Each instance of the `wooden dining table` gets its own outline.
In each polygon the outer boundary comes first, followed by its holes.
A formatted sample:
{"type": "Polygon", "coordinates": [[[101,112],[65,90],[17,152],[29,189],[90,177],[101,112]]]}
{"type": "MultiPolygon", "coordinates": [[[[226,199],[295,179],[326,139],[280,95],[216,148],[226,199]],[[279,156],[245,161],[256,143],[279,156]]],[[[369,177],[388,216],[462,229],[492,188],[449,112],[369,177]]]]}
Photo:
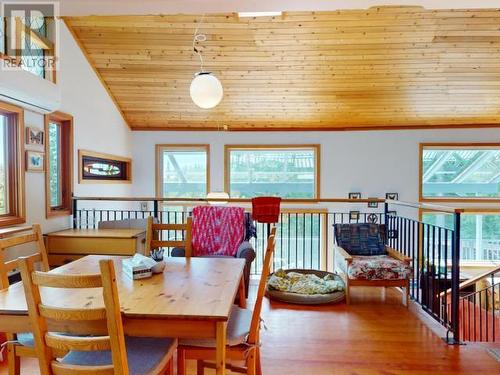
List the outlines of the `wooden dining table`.
{"type": "MultiPolygon", "coordinates": [[[[115,266],[120,303],[125,334],[130,336],[169,337],[196,339],[214,339],[216,344],[216,375],[225,374],[226,327],[235,298],[239,294],[240,307],[245,307],[245,294],[243,271],[245,263],[244,259],[228,258],[166,258],[166,268],[164,272],[147,279],[133,280],[122,272],[122,256],[110,256],[90,255],[49,271],[60,274],[82,274],[99,273],[99,259],[113,259],[115,266]]],[[[0,291],[0,332],[17,333],[31,331],[23,286],[20,282],[0,291]]],[[[47,288],[41,288],[42,299],[45,304],[72,308],[104,307],[101,289],[82,289],[74,290],[47,288]]],[[[70,326],[59,327],[56,322],[48,322],[49,330],[76,333],[85,333],[106,334],[108,328],[95,325],[91,322],[76,322],[70,326]]]]}

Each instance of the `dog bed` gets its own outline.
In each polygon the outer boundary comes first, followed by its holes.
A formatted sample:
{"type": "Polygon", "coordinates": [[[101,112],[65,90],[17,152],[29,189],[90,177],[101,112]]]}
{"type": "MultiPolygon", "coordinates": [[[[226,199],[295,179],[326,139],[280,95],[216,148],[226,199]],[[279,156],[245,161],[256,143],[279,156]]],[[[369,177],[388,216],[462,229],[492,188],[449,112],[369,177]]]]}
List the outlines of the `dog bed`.
{"type": "MultiPolygon", "coordinates": [[[[342,285],[342,290],[337,290],[330,293],[318,294],[307,294],[285,291],[278,290],[270,286],[268,281],[266,288],[266,295],[271,299],[292,304],[311,305],[334,303],[340,302],[345,299],[345,286],[340,276],[329,272],[314,270],[292,269],[282,271],[287,274],[294,273],[305,275],[314,275],[322,279],[326,277],[330,280],[334,280],[342,285]]],[[[271,273],[270,278],[274,275],[271,273]]]]}

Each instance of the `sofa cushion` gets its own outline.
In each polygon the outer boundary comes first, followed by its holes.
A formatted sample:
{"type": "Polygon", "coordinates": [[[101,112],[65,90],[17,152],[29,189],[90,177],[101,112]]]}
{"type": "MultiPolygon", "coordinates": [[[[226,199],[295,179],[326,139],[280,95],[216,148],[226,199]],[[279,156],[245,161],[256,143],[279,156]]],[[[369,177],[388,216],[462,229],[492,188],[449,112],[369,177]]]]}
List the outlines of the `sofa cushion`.
{"type": "Polygon", "coordinates": [[[380,256],[354,256],[352,262],[348,268],[348,275],[350,279],[379,280],[400,280],[405,279],[410,276],[412,270],[410,265],[404,262],[386,255],[380,256]]]}
{"type": "Polygon", "coordinates": [[[381,225],[370,223],[364,223],[360,224],[334,224],[336,243],[351,255],[363,255],[367,256],[378,255],[386,255],[385,244],[384,231],[381,225]]]}

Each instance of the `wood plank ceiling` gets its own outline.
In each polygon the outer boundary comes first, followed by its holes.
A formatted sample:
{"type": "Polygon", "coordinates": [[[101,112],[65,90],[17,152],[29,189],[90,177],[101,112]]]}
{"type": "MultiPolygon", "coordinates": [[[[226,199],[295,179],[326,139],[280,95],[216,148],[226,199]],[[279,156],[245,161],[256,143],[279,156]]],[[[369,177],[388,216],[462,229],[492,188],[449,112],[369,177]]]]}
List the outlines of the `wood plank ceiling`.
{"type": "Polygon", "coordinates": [[[500,126],[500,9],[476,10],[427,10],[411,7],[383,7],[364,10],[328,12],[292,12],[276,17],[238,18],[237,14],[206,15],[200,29],[207,37],[207,41],[198,46],[203,52],[206,70],[211,71],[222,81],[225,95],[220,105],[210,110],[198,109],[189,97],[189,86],[194,73],[199,70],[199,60],[192,52],[193,33],[200,24],[201,15],[105,16],[66,17],[65,21],[120,109],[131,129],[222,129],[235,130],[266,129],[377,129],[395,127],[500,126]]]}

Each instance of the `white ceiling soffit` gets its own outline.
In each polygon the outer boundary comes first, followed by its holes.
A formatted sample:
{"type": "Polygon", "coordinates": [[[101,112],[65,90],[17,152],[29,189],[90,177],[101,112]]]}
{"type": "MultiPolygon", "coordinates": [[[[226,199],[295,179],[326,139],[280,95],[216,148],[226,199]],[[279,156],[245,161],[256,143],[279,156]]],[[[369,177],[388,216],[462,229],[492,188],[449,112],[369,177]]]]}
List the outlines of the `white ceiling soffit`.
{"type": "Polygon", "coordinates": [[[61,15],[70,16],[103,15],[141,15],[164,14],[176,14],[180,13],[187,14],[214,13],[271,11],[329,11],[345,9],[366,9],[379,6],[419,6],[429,9],[467,9],[500,8],[500,0],[371,0],[244,0],[59,0],[61,15]]]}

